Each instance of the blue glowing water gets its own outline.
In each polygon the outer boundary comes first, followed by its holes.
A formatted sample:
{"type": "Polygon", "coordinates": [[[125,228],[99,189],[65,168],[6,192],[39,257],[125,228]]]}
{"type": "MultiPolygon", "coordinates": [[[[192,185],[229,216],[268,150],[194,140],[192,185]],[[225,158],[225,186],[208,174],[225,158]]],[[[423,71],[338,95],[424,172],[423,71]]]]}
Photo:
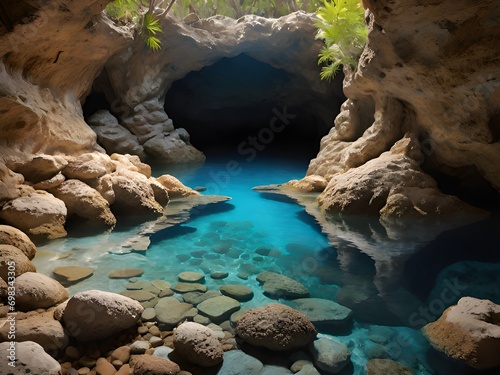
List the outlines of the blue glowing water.
{"type": "MultiPolygon", "coordinates": [[[[434,353],[429,355],[430,347],[420,332],[421,326],[438,317],[445,308],[456,302],[461,295],[471,295],[465,290],[458,290],[453,300],[442,301],[439,296],[449,281],[467,273],[470,285],[474,284],[473,272],[481,273],[481,262],[464,266],[460,257],[455,259],[460,266],[457,271],[446,269],[446,273],[438,277],[437,273],[452,262],[441,264],[430,279],[420,263],[427,263],[435,249],[430,244],[379,239],[375,222],[363,223],[359,228],[339,228],[338,236],[328,238],[315,221],[303,208],[289,199],[264,195],[252,190],[254,186],[280,183],[303,177],[308,163],[299,159],[274,157],[258,158],[249,163],[242,157],[211,159],[202,167],[154,168],[154,175],[172,174],[191,187],[202,186],[207,189],[204,194],[230,195],[231,201],[194,211],[189,221],[151,235],[151,244],[146,254],[124,252],[127,242],[141,233],[142,225],[120,225],[113,231],[91,236],[72,235],[41,246],[35,261],[39,272],[51,275],[54,267],[66,265],[89,266],[94,272],[91,277],[68,287],[71,293],[91,289],[98,289],[119,292],[124,290],[127,280],[110,280],[107,276],[112,269],[140,267],[145,270],[142,280],[162,279],[175,284],[179,272],[195,271],[207,274],[206,282],[207,289],[216,289],[223,284],[244,284],[253,289],[255,296],[251,301],[243,303],[243,308],[257,307],[275,301],[265,296],[254,276],[263,271],[275,271],[291,277],[305,285],[311,291],[311,297],[330,299],[356,308],[353,329],[336,337],[352,350],[353,367],[345,373],[363,375],[366,361],[372,357],[393,359],[414,369],[416,374],[467,374],[469,370],[448,363],[434,353]],[[215,271],[229,272],[229,277],[223,280],[212,280],[208,274],[215,271]],[[368,337],[380,336],[380,331],[389,339],[383,344],[377,344],[368,337]],[[262,256],[257,249],[271,250],[273,256],[262,256]],[[428,310],[419,310],[423,305],[428,310]]],[[[498,273],[498,264],[489,264],[491,277],[482,279],[487,286],[498,273]]],[[[438,241],[444,254],[452,251],[438,241]]],[[[500,295],[499,291],[488,294],[490,298],[500,295]]],[[[468,282],[462,277],[459,286],[468,282]]]]}

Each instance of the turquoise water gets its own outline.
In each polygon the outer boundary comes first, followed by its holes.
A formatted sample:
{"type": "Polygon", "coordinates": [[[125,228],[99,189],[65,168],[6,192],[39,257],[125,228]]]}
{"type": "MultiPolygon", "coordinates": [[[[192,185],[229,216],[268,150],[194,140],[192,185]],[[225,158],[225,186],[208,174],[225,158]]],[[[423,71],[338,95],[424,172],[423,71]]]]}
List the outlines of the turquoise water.
{"type": "MultiPolygon", "coordinates": [[[[154,168],[154,175],[173,174],[190,187],[202,186],[207,189],[203,194],[230,195],[231,201],[193,210],[187,222],[160,231],[150,236],[151,244],[145,255],[129,251],[127,245],[131,239],[137,238],[148,225],[119,225],[114,231],[88,236],[73,234],[41,246],[35,262],[40,272],[50,275],[56,266],[73,265],[88,266],[94,270],[93,276],[68,287],[71,293],[91,289],[98,289],[119,292],[125,290],[126,280],[113,280],[106,277],[113,268],[144,268],[143,280],[163,279],[174,284],[180,271],[195,271],[205,273],[207,289],[216,289],[223,284],[244,284],[253,289],[255,296],[251,301],[242,303],[243,308],[257,307],[275,301],[265,296],[254,276],[263,271],[275,271],[293,278],[307,287],[313,297],[329,299],[354,309],[355,319],[352,330],[334,336],[351,348],[353,367],[346,370],[345,374],[363,374],[367,358],[390,358],[413,368],[416,374],[467,374],[468,370],[445,361],[432,351],[420,332],[421,326],[436,318],[462,295],[470,295],[465,287],[458,289],[453,301],[439,301],[440,291],[466,272],[470,283],[462,277],[458,286],[475,284],[473,272],[481,273],[481,262],[469,265],[461,258],[456,259],[457,271],[450,270],[452,262],[442,264],[428,285],[419,286],[429,279],[423,268],[415,270],[420,262],[428,262],[433,241],[396,241],[383,234],[375,221],[363,219],[355,225],[340,221],[334,236],[327,237],[312,217],[288,198],[259,193],[251,189],[255,186],[278,183],[301,178],[308,167],[304,159],[268,157],[249,161],[236,157],[230,160],[213,158],[202,167],[154,168]],[[229,277],[223,280],[212,280],[207,274],[215,271],[228,271],[229,277]],[[273,256],[260,256],[258,249],[271,250],[273,256]],[[381,345],[369,338],[386,336],[381,345]],[[428,306],[432,310],[419,310],[428,306]],[[444,273],[438,273],[447,265],[444,273]]],[[[489,263],[491,276],[499,273],[498,264],[489,263]]]]}

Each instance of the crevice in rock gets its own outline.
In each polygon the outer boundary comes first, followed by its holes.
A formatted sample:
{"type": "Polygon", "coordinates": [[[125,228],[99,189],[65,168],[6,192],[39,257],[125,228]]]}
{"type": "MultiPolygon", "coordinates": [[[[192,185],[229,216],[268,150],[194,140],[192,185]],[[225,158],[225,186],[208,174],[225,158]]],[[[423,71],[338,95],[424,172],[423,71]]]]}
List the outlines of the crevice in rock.
{"type": "Polygon", "coordinates": [[[165,111],[173,119],[175,126],[187,129],[191,137],[191,143],[207,154],[223,149],[241,152],[245,150],[245,144],[258,150],[270,149],[280,152],[304,152],[310,158],[317,153],[321,138],[328,133],[344,99],[341,88],[343,76],[339,75],[332,84],[336,87],[330,95],[318,94],[298,77],[282,69],[278,69],[244,54],[231,58],[223,58],[214,64],[189,74],[174,83],[165,96],[165,111]]]}

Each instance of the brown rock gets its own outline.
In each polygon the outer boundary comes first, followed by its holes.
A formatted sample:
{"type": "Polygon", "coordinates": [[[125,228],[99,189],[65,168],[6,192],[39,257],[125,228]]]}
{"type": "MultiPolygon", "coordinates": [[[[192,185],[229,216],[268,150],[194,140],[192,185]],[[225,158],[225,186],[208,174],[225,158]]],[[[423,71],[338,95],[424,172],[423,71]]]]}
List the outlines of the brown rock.
{"type": "MultiPolygon", "coordinates": [[[[20,342],[25,341],[32,341],[37,343],[43,347],[45,351],[53,356],[57,355],[59,349],[64,349],[69,343],[69,338],[60,322],[54,319],[52,312],[46,312],[40,314],[36,313],[27,317],[24,319],[16,320],[16,325],[15,329],[16,341],[20,342]]],[[[9,323],[0,328],[0,334],[3,341],[11,341],[8,339],[9,329],[9,323]]]]}
{"type": "Polygon", "coordinates": [[[63,173],[68,179],[87,180],[95,179],[101,177],[106,174],[114,172],[116,168],[115,164],[111,160],[109,156],[103,153],[95,152],[91,153],[86,153],[78,156],[69,161],[67,166],[64,168],[63,173]]]}
{"type": "Polygon", "coordinates": [[[34,310],[38,308],[48,308],[56,305],[64,301],[69,297],[68,292],[59,282],[45,275],[32,272],[25,272],[16,279],[16,308],[22,311],[34,310]]]}
{"type": "Polygon", "coordinates": [[[6,225],[0,225],[0,244],[11,245],[21,250],[30,260],[33,259],[36,253],[37,249],[33,242],[31,240],[25,233],[14,227],[6,225]]]}
{"type": "Polygon", "coordinates": [[[98,359],[97,358],[95,371],[96,371],[98,375],[113,375],[117,372],[115,368],[111,363],[106,360],[107,359],[102,357],[98,359]]]}
{"type": "Polygon", "coordinates": [[[384,375],[388,374],[401,375],[414,375],[414,371],[411,369],[401,364],[391,360],[383,359],[372,359],[367,362],[366,369],[368,375],[384,375]]]}
{"type": "Polygon", "coordinates": [[[130,353],[131,351],[129,346],[121,346],[113,351],[111,354],[111,358],[114,360],[119,360],[123,363],[127,363],[129,361],[130,357],[130,353]]]}
{"type": "Polygon", "coordinates": [[[134,358],[132,365],[133,369],[133,375],[175,375],[180,371],[180,367],[175,363],[169,360],[160,357],[156,357],[149,355],[139,355],[134,358]]]}
{"type": "Polygon", "coordinates": [[[16,166],[15,171],[22,174],[26,180],[36,184],[36,183],[50,179],[57,175],[68,163],[67,163],[66,159],[60,156],[44,155],[37,155],[27,162],[16,166]]]}
{"type": "Polygon", "coordinates": [[[182,184],[178,179],[173,176],[169,175],[163,175],[159,177],[158,176],[157,181],[164,186],[167,190],[170,198],[173,199],[181,197],[191,196],[195,196],[200,195],[200,193],[182,184]]]}
{"type": "Polygon", "coordinates": [[[237,335],[249,344],[278,351],[287,350],[301,347],[312,342],[316,336],[317,332],[313,324],[309,321],[305,315],[287,306],[279,304],[270,304],[263,307],[248,310],[237,322],[236,331],[237,335]]]}
{"type": "Polygon", "coordinates": [[[200,324],[192,322],[186,322],[177,327],[174,334],[174,346],[177,353],[189,362],[205,367],[209,367],[214,366],[222,362],[224,353],[222,347],[222,346],[217,337],[211,329],[200,324]]]}
{"type": "Polygon", "coordinates": [[[4,220],[7,224],[14,226],[20,229],[24,232],[35,236],[40,235],[52,239],[65,236],[66,232],[64,226],[66,219],[67,211],[66,207],[62,201],[56,198],[51,194],[44,191],[37,191],[29,195],[17,198],[5,204],[0,212],[0,218],[4,220]]]}
{"type": "Polygon", "coordinates": [[[124,296],[118,294],[94,290],[76,293],[68,302],[63,315],[63,322],[70,335],[81,342],[92,341],[96,341],[110,336],[133,326],[134,326],[139,319],[144,309],[138,302],[124,296]]]}
{"type": "Polygon", "coordinates": [[[93,269],[88,267],[78,266],[66,266],[62,267],[56,267],[52,272],[56,275],[61,277],[65,279],[65,281],[70,282],[70,283],[80,281],[93,275],[93,269]]]}
{"type": "Polygon", "coordinates": [[[422,330],[424,334],[433,346],[450,357],[462,361],[475,368],[483,370],[500,366],[500,331],[500,306],[488,300],[482,300],[470,297],[463,297],[458,301],[457,305],[449,307],[436,322],[427,324],[422,330]]]}
{"type": "Polygon", "coordinates": [[[116,219],[110,210],[108,201],[102,197],[99,192],[83,182],[75,179],[70,179],[49,190],[54,196],[63,201],[67,208],[67,212],[68,216],[75,215],[81,218],[89,220],[93,224],[98,224],[108,226],[114,226],[116,223],[116,219]]]}
{"type": "Polygon", "coordinates": [[[144,273],[144,270],[140,268],[131,268],[127,269],[116,269],[111,271],[108,275],[108,277],[113,279],[118,278],[128,278],[140,276],[144,273]]]}
{"type": "Polygon", "coordinates": [[[16,247],[10,245],[6,245],[0,244],[0,277],[5,280],[8,280],[9,274],[11,272],[15,273],[16,278],[26,272],[36,272],[36,267],[21,250],[16,247]]]}

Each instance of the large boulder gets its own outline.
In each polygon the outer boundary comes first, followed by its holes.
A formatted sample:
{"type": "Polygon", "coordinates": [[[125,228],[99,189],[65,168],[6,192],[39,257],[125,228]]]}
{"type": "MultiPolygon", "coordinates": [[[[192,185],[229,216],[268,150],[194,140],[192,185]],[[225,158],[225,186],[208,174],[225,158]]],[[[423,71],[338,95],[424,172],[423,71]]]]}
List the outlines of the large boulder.
{"type": "Polygon", "coordinates": [[[0,374],[7,374],[18,375],[33,374],[56,375],[61,375],[61,366],[56,360],[46,353],[41,345],[31,341],[20,342],[16,343],[12,347],[12,341],[0,343],[0,352],[4,354],[4,356],[0,362],[0,374]]]}
{"type": "Polygon", "coordinates": [[[25,233],[18,229],[14,227],[6,225],[0,225],[0,244],[4,244],[11,245],[17,248],[23,252],[30,260],[33,259],[36,253],[37,249],[33,242],[31,240],[25,233]]]}
{"type": "Polygon", "coordinates": [[[317,332],[313,324],[309,321],[305,315],[287,306],[279,304],[270,304],[263,307],[248,310],[245,314],[239,318],[236,328],[236,334],[246,342],[252,345],[279,351],[294,349],[304,346],[312,342],[316,336],[317,332]]]}
{"type": "MultiPolygon", "coordinates": [[[[46,313],[32,314],[23,319],[17,319],[15,322],[15,339],[17,342],[32,341],[41,345],[45,351],[55,357],[58,355],[58,349],[64,349],[69,343],[69,338],[64,328],[59,321],[56,320],[52,312],[44,312],[46,313]]],[[[7,323],[0,328],[0,336],[3,341],[13,341],[9,339],[9,331],[10,325],[7,323]]]]}
{"type": "Polygon", "coordinates": [[[67,290],[57,281],[43,274],[32,272],[25,272],[16,279],[16,309],[23,311],[35,310],[39,308],[48,308],[56,305],[66,300],[69,296],[67,290]]]}
{"type": "Polygon", "coordinates": [[[13,246],[9,245],[4,245],[0,244],[0,277],[5,280],[8,280],[8,277],[13,275],[17,277],[21,275],[26,272],[36,272],[36,267],[23,252],[19,249],[13,246]]]}
{"type": "Polygon", "coordinates": [[[219,364],[223,359],[223,351],[222,346],[214,332],[209,328],[200,324],[192,322],[187,322],[182,324],[175,330],[173,343],[176,351],[180,356],[192,363],[205,367],[210,367],[219,364]]]}
{"type": "Polygon", "coordinates": [[[24,177],[20,174],[18,174],[9,169],[4,163],[0,163],[0,206],[7,202],[20,196],[20,193],[17,186],[24,183],[24,177]]]}
{"type": "Polygon", "coordinates": [[[111,207],[114,213],[133,215],[162,215],[164,211],[163,207],[157,202],[149,179],[140,173],[122,169],[112,174],[112,184],[115,196],[115,200],[111,207]]]}
{"type": "Polygon", "coordinates": [[[84,181],[87,180],[92,180],[98,178],[115,171],[116,167],[108,155],[98,152],[94,152],[92,153],[86,153],[70,159],[67,165],[62,172],[68,179],[76,179],[84,181]]]}
{"type": "Polygon", "coordinates": [[[77,293],[73,297],[69,299],[63,314],[63,321],[66,328],[70,335],[80,342],[95,341],[103,339],[135,325],[139,319],[144,309],[139,302],[127,297],[118,294],[96,290],[91,290],[77,293]]]}
{"type": "Polygon", "coordinates": [[[64,228],[67,212],[64,202],[56,198],[50,193],[43,191],[36,191],[29,195],[17,198],[5,204],[0,212],[0,218],[8,224],[18,228],[24,232],[36,236],[43,236],[52,239],[64,236],[67,234],[64,228]]]}
{"type": "Polygon", "coordinates": [[[24,176],[25,180],[35,184],[47,180],[49,180],[56,176],[61,170],[65,168],[68,163],[64,157],[60,156],[46,155],[42,154],[34,157],[30,160],[24,163],[15,166],[14,169],[17,173],[21,173],[24,176]]]}
{"type": "Polygon", "coordinates": [[[433,346],[450,357],[464,362],[475,368],[483,370],[500,366],[500,306],[488,300],[482,300],[470,297],[462,297],[457,304],[446,309],[438,320],[425,326],[422,330],[424,334],[433,346]]]}
{"type": "Polygon", "coordinates": [[[70,179],[65,181],[56,187],[49,190],[53,195],[64,202],[67,208],[67,213],[68,217],[74,215],[87,220],[94,224],[109,226],[114,226],[116,223],[116,219],[110,210],[108,201],[96,190],[80,180],[70,179]]]}

